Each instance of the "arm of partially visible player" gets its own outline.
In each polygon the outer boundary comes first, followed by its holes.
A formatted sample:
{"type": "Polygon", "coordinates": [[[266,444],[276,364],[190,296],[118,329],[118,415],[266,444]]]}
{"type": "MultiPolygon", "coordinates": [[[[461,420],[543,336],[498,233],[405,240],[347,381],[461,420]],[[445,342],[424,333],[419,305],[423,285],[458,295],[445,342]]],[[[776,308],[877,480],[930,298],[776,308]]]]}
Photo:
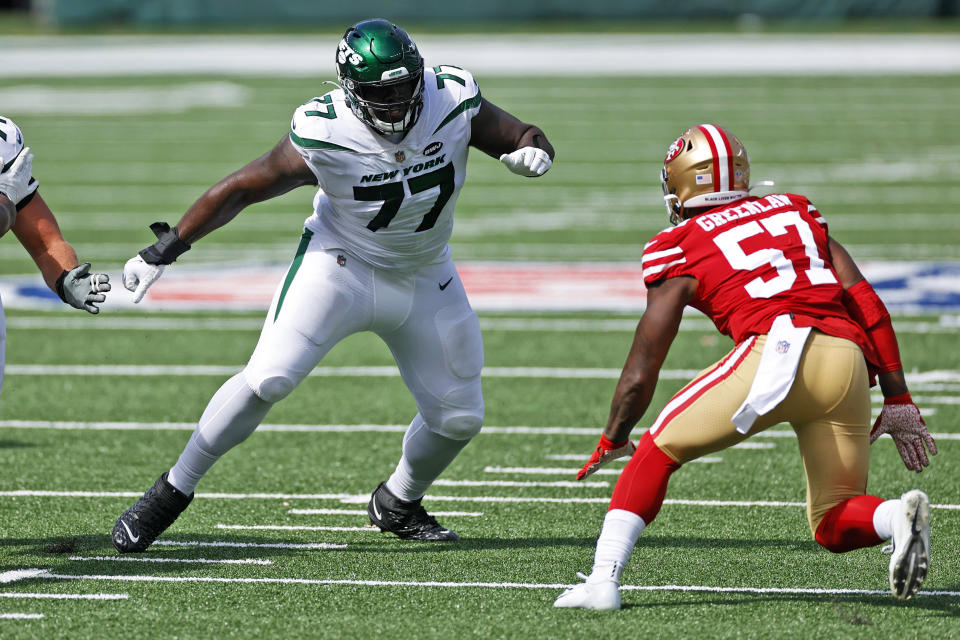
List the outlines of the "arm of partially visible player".
{"type": "Polygon", "coordinates": [[[94,314],[99,312],[98,304],[105,300],[105,293],[110,290],[109,277],[105,274],[89,274],[90,263],[78,265],[77,256],[72,246],[64,239],[54,215],[38,191],[29,202],[19,212],[12,230],[38,267],[47,285],[67,304],[94,314]]]}
{"type": "Polygon", "coordinates": [[[885,433],[893,438],[903,461],[908,469],[919,472],[929,464],[926,448],[932,456],[937,454],[937,447],[909,393],[900,357],[899,347],[890,316],[883,303],[864,277],[848,252],[835,239],[829,238],[829,246],[832,263],[845,290],[844,303],[853,319],[863,327],[874,346],[880,360],[877,376],[884,398],[884,404],[871,432],[871,443],[885,433]]]}
{"type": "Polygon", "coordinates": [[[5,195],[0,192],[0,238],[7,233],[12,227],[16,219],[17,212],[15,204],[5,195]]]}
{"type": "Polygon", "coordinates": [[[301,186],[317,183],[316,178],[287,135],[282,138],[273,149],[212,186],[187,210],[174,228],[163,222],[154,223],[150,228],[157,236],[157,242],[141,251],[125,264],[123,278],[124,287],[135,292],[134,302],[139,302],[150,285],[160,277],[166,265],[171,264],[195,242],[216,229],[225,225],[249,205],[279,196],[301,186]]]}
{"type": "Polygon", "coordinates": [[[647,290],[647,307],[636,329],[634,339],[615,390],[606,427],[592,456],[576,477],[582,479],[606,463],[621,456],[632,454],[635,447],[629,440],[630,433],[647,409],[651,400],[658,380],[659,372],[678,330],[684,308],[696,292],[697,280],[687,276],[664,279],[647,290]]]}
{"type": "Polygon", "coordinates": [[[478,114],[471,120],[471,145],[502,162],[513,172],[526,177],[537,177],[544,174],[551,166],[556,153],[543,131],[537,126],[525,123],[483,98],[478,114]]]}

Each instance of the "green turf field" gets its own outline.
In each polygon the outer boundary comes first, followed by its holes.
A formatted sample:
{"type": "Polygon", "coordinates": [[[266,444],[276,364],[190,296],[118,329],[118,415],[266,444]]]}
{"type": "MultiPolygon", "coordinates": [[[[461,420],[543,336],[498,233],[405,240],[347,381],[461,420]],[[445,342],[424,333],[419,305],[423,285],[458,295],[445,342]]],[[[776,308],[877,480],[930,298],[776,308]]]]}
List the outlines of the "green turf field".
{"type": "MultiPolygon", "coordinates": [[[[803,514],[804,480],[796,443],[784,426],[674,474],[668,498],[702,504],[669,503],[641,538],[624,578],[623,611],[611,614],[553,610],[553,598],[590,566],[596,536],[616,475],[596,475],[588,485],[567,485],[596,442],[636,318],[606,314],[483,314],[487,368],[499,372],[484,379],[488,429],[464,450],[424,501],[463,541],[443,546],[408,543],[362,528],[367,494],[392,471],[414,404],[397,376],[313,376],[270,413],[263,429],[217,464],[198,489],[202,493],[162,541],[138,559],[119,561],[107,536],[117,516],[175,460],[208,399],[228,375],[124,375],[115,368],[84,376],[70,365],[243,365],[255,345],[260,314],[152,314],[146,310],[91,317],[78,313],[8,310],[7,365],[0,429],[0,572],[41,568],[49,574],[0,584],[0,613],[43,614],[43,619],[0,619],[0,637],[449,637],[506,638],[655,637],[960,637],[960,551],[956,315],[897,317],[906,368],[916,371],[914,393],[942,450],[921,477],[905,471],[889,438],[875,444],[869,490],[890,498],[918,485],[935,503],[932,569],[922,595],[903,605],[886,594],[886,557],[876,548],[835,556],[813,543],[803,514]],[[541,368],[525,377],[510,376],[515,367],[541,368]]],[[[475,151],[459,203],[453,245],[457,260],[638,261],[644,241],[667,224],[656,177],[667,145],[687,126],[712,120],[737,132],[751,153],[753,177],[810,196],[857,260],[959,260],[960,167],[956,110],[960,76],[844,78],[478,78],[485,97],[545,130],[558,150],[555,167],[541,180],[522,180],[475,151]]],[[[207,186],[267,150],[285,133],[293,108],[324,90],[318,78],[176,78],[16,81],[19,92],[46,90],[41,109],[6,112],[26,133],[43,193],[81,257],[119,278],[123,262],[150,241],[149,222],[175,219],[207,186]]],[[[313,194],[305,188],[248,211],[183,256],[191,265],[290,260],[313,194]]],[[[648,417],[696,370],[724,355],[731,344],[700,325],[679,334],[648,417]]],[[[390,365],[389,351],[374,338],[361,334],[337,346],[321,367],[390,365]]],[[[31,273],[33,264],[12,237],[0,242],[0,273],[31,273]]]]}

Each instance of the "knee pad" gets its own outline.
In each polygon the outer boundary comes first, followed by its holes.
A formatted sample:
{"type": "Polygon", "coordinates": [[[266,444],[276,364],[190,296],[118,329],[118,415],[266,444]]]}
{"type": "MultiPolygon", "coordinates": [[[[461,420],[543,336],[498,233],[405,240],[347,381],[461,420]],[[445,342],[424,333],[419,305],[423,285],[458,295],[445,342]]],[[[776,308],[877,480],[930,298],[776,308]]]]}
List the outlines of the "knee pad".
{"type": "Polygon", "coordinates": [[[457,440],[465,440],[474,437],[480,430],[483,423],[484,413],[484,406],[479,378],[474,383],[462,385],[449,390],[439,403],[426,412],[421,407],[421,414],[431,430],[440,435],[457,440]]]}
{"type": "Polygon", "coordinates": [[[480,432],[483,421],[482,412],[480,415],[474,414],[460,414],[444,416],[439,428],[435,429],[436,433],[445,437],[455,440],[469,440],[475,436],[480,432]]]}
{"type": "Polygon", "coordinates": [[[247,382],[251,389],[258,397],[267,402],[271,403],[275,403],[281,400],[291,393],[296,386],[296,382],[290,378],[285,376],[267,376],[257,381],[253,381],[248,377],[247,382]]]}

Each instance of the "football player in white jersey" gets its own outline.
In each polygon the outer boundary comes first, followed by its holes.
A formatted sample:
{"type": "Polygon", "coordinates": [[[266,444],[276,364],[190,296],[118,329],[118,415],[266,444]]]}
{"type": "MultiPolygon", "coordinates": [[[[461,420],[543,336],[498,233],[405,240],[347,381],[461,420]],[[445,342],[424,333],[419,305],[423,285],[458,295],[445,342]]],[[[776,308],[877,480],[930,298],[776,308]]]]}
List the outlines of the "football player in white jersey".
{"type": "MultiPolygon", "coordinates": [[[[32,175],[33,156],[29,147],[25,147],[22,132],[10,118],[0,116],[0,237],[11,230],[36,263],[46,283],[65,303],[93,314],[99,313],[98,305],[105,300],[105,292],[110,290],[108,274],[89,274],[91,263],[78,264],[75,250],[63,237],[53,213],[38,192],[38,182],[32,175]]],[[[0,303],[0,385],[2,385],[5,356],[5,317],[0,303]]]]}
{"type": "Polygon", "coordinates": [[[386,342],[419,409],[403,439],[401,458],[390,478],[375,489],[366,509],[373,524],[406,540],[449,541],[459,538],[424,511],[420,501],[431,484],[481,428],[484,412],[480,375],[484,356],[479,322],[468,301],[448,248],[456,200],[464,180],[469,145],[499,159],[512,173],[537,178],[549,169],[555,152],[541,129],[520,121],[483,98],[470,72],[451,66],[426,67],[416,45],[405,32],[383,19],[360,22],[346,31],[335,52],[340,87],[297,108],[288,134],[269,152],[213,186],[190,207],[174,228],[160,222],[150,226],[159,240],[126,263],[122,280],[138,301],[166,267],[200,238],[228,222],[246,206],[307,185],[319,186],[294,259],[271,304],[257,347],[243,371],[226,382],[211,400],[178,461],[114,524],[113,543],[120,552],[143,552],[187,507],[199,480],[223,454],[253,433],[273,404],[287,396],[335,344],[352,333],[371,330],[386,342]]]}

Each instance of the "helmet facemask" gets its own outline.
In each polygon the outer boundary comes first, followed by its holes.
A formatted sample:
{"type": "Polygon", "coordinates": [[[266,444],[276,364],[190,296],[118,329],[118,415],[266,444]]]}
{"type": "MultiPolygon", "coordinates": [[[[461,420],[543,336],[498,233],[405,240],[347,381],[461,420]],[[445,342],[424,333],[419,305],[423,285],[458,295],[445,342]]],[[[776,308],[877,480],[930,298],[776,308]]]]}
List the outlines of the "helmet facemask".
{"type": "Polygon", "coordinates": [[[353,113],[364,122],[381,133],[388,135],[407,131],[415,124],[423,107],[423,72],[422,68],[410,73],[405,67],[383,73],[394,74],[397,78],[371,82],[358,82],[348,78],[341,79],[353,113]]]}

